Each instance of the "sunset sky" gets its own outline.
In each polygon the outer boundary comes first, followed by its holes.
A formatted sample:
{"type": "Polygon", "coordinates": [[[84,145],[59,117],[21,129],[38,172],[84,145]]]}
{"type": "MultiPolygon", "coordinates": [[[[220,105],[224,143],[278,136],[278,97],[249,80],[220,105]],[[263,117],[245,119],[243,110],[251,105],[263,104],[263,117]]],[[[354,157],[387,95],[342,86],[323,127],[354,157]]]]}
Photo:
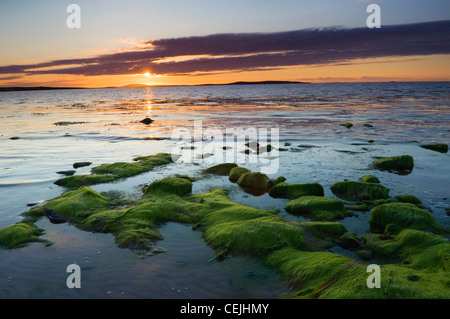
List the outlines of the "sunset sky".
{"type": "Polygon", "coordinates": [[[102,87],[134,84],[159,85],[194,84],[273,80],[320,82],[403,81],[450,81],[450,0],[382,0],[374,1],[352,0],[270,0],[180,0],[160,1],[138,0],[104,0],[40,1],[2,0],[0,4],[0,86],[39,86],[102,87]],[[71,29],[66,26],[67,6],[73,2],[81,7],[81,29],[71,29]],[[372,2],[381,7],[381,29],[369,29],[366,25],[367,7],[372,2]]]}

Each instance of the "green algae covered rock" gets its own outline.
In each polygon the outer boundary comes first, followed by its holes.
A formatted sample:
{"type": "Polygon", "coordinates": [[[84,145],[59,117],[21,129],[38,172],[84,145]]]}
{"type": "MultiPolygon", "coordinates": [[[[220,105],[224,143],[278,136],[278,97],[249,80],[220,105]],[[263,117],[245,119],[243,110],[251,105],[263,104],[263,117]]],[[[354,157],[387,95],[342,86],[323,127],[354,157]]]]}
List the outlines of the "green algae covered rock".
{"type": "Polygon", "coordinates": [[[271,197],[278,198],[294,199],[303,196],[324,196],[324,192],[323,188],[320,184],[316,183],[308,183],[300,184],[302,183],[292,184],[283,182],[276,185],[270,189],[269,194],[271,197]]]}
{"type": "Polygon", "coordinates": [[[284,221],[280,218],[275,216],[269,216],[245,220],[222,223],[217,224],[206,229],[204,233],[204,238],[214,249],[224,249],[226,253],[235,253],[247,255],[259,256],[286,246],[301,247],[305,245],[303,234],[303,228],[284,221]]]}
{"type": "Polygon", "coordinates": [[[377,206],[373,209],[369,220],[371,232],[378,233],[395,234],[406,228],[421,230],[429,230],[437,232],[446,232],[445,228],[437,225],[432,215],[413,204],[407,203],[390,203],[377,206]]]}
{"type": "Polygon", "coordinates": [[[266,175],[258,172],[249,172],[251,173],[246,173],[240,176],[241,177],[237,180],[237,184],[245,189],[251,189],[260,190],[264,192],[266,192],[270,190],[274,185],[273,181],[266,175]]]}
{"type": "Polygon", "coordinates": [[[31,242],[43,241],[38,238],[45,232],[34,225],[22,222],[20,222],[11,226],[1,229],[0,230],[0,248],[11,249],[22,247],[31,242]]]}
{"type": "Polygon", "coordinates": [[[247,169],[242,167],[234,167],[230,170],[229,175],[229,181],[233,183],[236,183],[238,180],[243,174],[250,173],[250,170],[247,169]]]}
{"type": "Polygon", "coordinates": [[[176,177],[169,178],[165,178],[154,182],[149,185],[149,186],[145,188],[145,194],[151,193],[155,194],[156,193],[168,193],[175,194],[180,196],[185,195],[191,193],[192,189],[192,183],[189,179],[176,177]]]}
{"type": "Polygon", "coordinates": [[[229,175],[230,172],[232,168],[238,167],[238,165],[234,163],[222,163],[224,164],[219,164],[208,168],[203,171],[203,173],[208,174],[220,175],[224,176],[229,175]]]}
{"type": "Polygon", "coordinates": [[[314,238],[319,239],[330,241],[338,238],[347,232],[346,228],[343,224],[336,222],[324,222],[311,221],[307,222],[303,222],[299,224],[305,229],[305,231],[313,235],[314,238]]]}
{"type": "MultiPolygon", "coordinates": [[[[265,260],[266,264],[279,270],[283,279],[291,286],[298,289],[297,293],[293,297],[315,298],[319,297],[318,289],[328,281],[332,279],[335,274],[338,274],[348,267],[352,267],[356,264],[352,259],[328,252],[316,252],[300,251],[293,248],[283,248],[269,255],[265,260]]],[[[334,281],[330,282],[330,286],[336,282],[338,277],[334,281]]]]}
{"type": "Polygon", "coordinates": [[[88,187],[84,186],[78,189],[64,193],[58,197],[49,201],[43,205],[41,209],[46,210],[51,210],[69,219],[71,222],[76,223],[80,222],[92,213],[99,210],[108,208],[109,203],[109,198],[101,195],[88,187]]]}
{"type": "Polygon", "coordinates": [[[112,182],[118,179],[120,177],[113,175],[74,175],[72,176],[66,177],[56,181],[54,184],[70,189],[74,189],[78,188],[82,186],[88,186],[97,184],[106,183],[112,182]]]}
{"type": "Polygon", "coordinates": [[[65,187],[69,189],[75,189],[84,186],[88,186],[103,183],[108,183],[119,179],[137,175],[151,170],[156,166],[172,163],[172,158],[171,154],[165,153],[159,153],[157,154],[133,159],[135,163],[118,162],[118,163],[105,164],[92,168],[92,175],[73,175],[56,181],[54,184],[65,187]]]}
{"type": "Polygon", "coordinates": [[[334,183],[330,188],[334,195],[346,200],[355,201],[383,199],[387,199],[388,197],[389,189],[382,185],[374,183],[368,183],[352,181],[343,181],[334,183]]]}
{"type": "Polygon", "coordinates": [[[368,183],[378,183],[379,185],[380,181],[376,176],[372,175],[365,175],[361,177],[361,182],[368,183]]]}
{"type": "Polygon", "coordinates": [[[349,232],[345,232],[339,239],[338,245],[342,247],[342,248],[352,250],[357,250],[362,248],[361,241],[361,240],[355,233],[349,232]]]}
{"type": "MultiPolygon", "coordinates": [[[[374,255],[380,258],[398,258],[402,261],[407,261],[408,265],[414,264],[411,267],[424,269],[430,266],[434,268],[437,266],[444,270],[450,270],[450,265],[442,256],[450,257],[450,244],[449,240],[441,236],[432,233],[411,229],[404,229],[398,234],[386,240],[377,240],[372,243],[374,251],[374,255]],[[433,247],[442,244],[447,244],[441,247],[441,253],[431,257],[436,261],[432,263],[428,262],[421,265],[415,260],[418,255],[422,256],[423,252],[433,247]]],[[[424,258],[418,258],[422,260],[424,258]]]]}
{"type": "Polygon", "coordinates": [[[349,128],[353,127],[353,124],[349,122],[345,122],[347,123],[341,124],[340,125],[345,127],[349,129],[349,128]]]}
{"type": "Polygon", "coordinates": [[[284,176],[281,176],[277,177],[277,178],[273,180],[274,185],[277,185],[286,181],[286,178],[284,176]]]}
{"type": "Polygon", "coordinates": [[[307,218],[318,220],[328,221],[332,221],[342,219],[353,215],[353,212],[349,211],[344,208],[344,204],[340,201],[335,199],[326,198],[318,196],[303,196],[287,203],[285,210],[290,213],[303,216],[307,218]]]}
{"type": "Polygon", "coordinates": [[[422,205],[422,201],[420,199],[413,195],[399,195],[395,197],[396,200],[400,202],[406,203],[410,203],[416,205],[422,205]]]}
{"type": "Polygon", "coordinates": [[[448,299],[450,295],[450,279],[447,272],[441,271],[418,270],[404,265],[386,264],[381,266],[381,287],[377,289],[368,289],[367,280],[370,273],[367,272],[367,265],[359,265],[351,259],[329,252],[313,252],[301,251],[291,248],[286,248],[275,251],[265,259],[265,263],[280,270],[281,275],[296,291],[290,298],[325,299],[431,299],[439,298],[448,299]]]}
{"type": "Polygon", "coordinates": [[[91,162],[77,162],[73,164],[73,168],[77,169],[78,168],[82,167],[89,166],[93,163],[91,162]]]}
{"type": "Polygon", "coordinates": [[[404,156],[384,157],[383,157],[373,162],[372,165],[381,170],[396,171],[400,172],[407,171],[411,171],[413,170],[414,162],[413,157],[409,155],[402,155],[404,156]]]}
{"type": "Polygon", "coordinates": [[[447,153],[448,151],[448,144],[424,144],[426,145],[421,145],[421,147],[427,149],[435,151],[442,153],[447,153]]]}

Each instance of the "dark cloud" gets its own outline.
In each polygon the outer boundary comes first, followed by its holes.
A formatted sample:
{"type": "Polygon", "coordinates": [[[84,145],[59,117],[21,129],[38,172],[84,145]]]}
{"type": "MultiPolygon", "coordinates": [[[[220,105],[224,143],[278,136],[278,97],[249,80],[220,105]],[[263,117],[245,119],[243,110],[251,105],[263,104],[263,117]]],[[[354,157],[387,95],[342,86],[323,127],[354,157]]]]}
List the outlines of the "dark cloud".
{"type": "Polygon", "coordinates": [[[312,65],[338,63],[364,58],[442,54],[450,54],[450,20],[390,26],[383,26],[379,29],[359,28],[337,28],[307,29],[295,31],[270,33],[219,34],[205,36],[152,40],[145,43],[148,47],[139,49],[87,58],[59,60],[30,65],[12,65],[0,67],[0,74],[73,74],[89,76],[96,75],[115,75],[141,73],[147,70],[154,74],[178,75],[196,72],[214,72],[252,70],[300,65],[312,65]],[[168,62],[158,63],[160,59],[187,56],[193,56],[188,60],[169,60],[168,62]]]}

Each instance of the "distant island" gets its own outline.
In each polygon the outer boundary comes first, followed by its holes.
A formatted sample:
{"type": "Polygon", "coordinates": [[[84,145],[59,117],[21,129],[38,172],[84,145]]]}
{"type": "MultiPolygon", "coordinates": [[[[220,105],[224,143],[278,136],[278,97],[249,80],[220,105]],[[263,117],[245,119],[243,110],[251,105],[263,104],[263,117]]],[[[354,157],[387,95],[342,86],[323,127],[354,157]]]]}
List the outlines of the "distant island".
{"type": "MultiPolygon", "coordinates": [[[[239,81],[237,82],[228,83],[222,84],[208,84],[186,85],[157,85],[135,84],[130,84],[118,87],[104,87],[107,88],[123,88],[146,87],[159,87],[182,86],[206,86],[229,85],[257,85],[290,84],[305,84],[310,82],[283,81],[257,81],[253,82],[243,81],[239,81]]],[[[0,87],[0,92],[5,91],[25,91],[48,90],[52,90],[75,89],[89,89],[82,87],[54,87],[38,86],[36,87],[0,87]]]]}
{"type": "Polygon", "coordinates": [[[54,90],[73,89],[85,89],[81,87],[51,87],[39,86],[37,87],[0,87],[0,92],[5,91],[28,91],[47,90],[54,90]]]}
{"type": "Polygon", "coordinates": [[[258,81],[252,82],[242,81],[238,81],[240,82],[235,82],[224,84],[203,84],[199,86],[218,85],[255,85],[274,84],[305,84],[310,82],[287,81],[258,81]]]}

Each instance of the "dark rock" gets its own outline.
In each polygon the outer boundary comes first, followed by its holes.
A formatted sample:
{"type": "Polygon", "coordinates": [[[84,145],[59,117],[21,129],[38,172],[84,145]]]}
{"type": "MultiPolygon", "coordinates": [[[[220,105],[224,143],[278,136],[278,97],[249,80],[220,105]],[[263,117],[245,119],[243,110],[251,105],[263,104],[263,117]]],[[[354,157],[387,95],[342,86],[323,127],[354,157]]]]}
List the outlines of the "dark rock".
{"type": "Polygon", "coordinates": [[[346,233],[340,237],[338,243],[342,248],[352,250],[358,250],[362,249],[361,243],[360,242],[356,234],[347,232],[348,233],[346,233]]]}
{"type": "Polygon", "coordinates": [[[445,208],[445,211],[448,216],[450,216],[450,208],[445,208]]]}
{"type": "Polygon", "coordinates": [[[339,124],[342,126],[344,126],[349,129],[350,128],[354,125],[353,124],[349,122],[348,122],[344,124],[339,124]]]}
{"type": "Polygon", "coordinates": [[[35,206],[40,205],[45,202],[43,201],[45,200],[37,200],[39,201],[34,201],[29,203],[28,202],[26,206],[31,207],[35,206]]]}
{"type": "Polygon", "coordinates": [[[77,162],[73,164],[73,167],[76,168],[82,167],[89,166],[93,163],[91,162],[77,162]]]}
{"type": "Polygon", "coordinates": [[[421,147],[427,149],[435,151],[442,153],[447,153],[448,151],[448,144],[427,144],[425,145],[421,145],[421,147]]]}
{"type": "Polygon", "coordinates": [[[140,121],[140,122],[147,125],[151,124],[154,120],[153,120],[149,118],[146,118],[140,121]]]}
{"type": "Polygon", "coordinates": [[[74,175],[75,171],[73,170],[69,170],[65,171],[59,171],[55,173],[66,176],[70,176],[74,175]]]}
{"type": "Polygon", "coordinates": [[[48,218],[51,223],[55,224],[59,224],[67,222],[67,218],[64,217],[57,212],[51,209],[45,209],[44,212],[45,216],[48,218]]]}

